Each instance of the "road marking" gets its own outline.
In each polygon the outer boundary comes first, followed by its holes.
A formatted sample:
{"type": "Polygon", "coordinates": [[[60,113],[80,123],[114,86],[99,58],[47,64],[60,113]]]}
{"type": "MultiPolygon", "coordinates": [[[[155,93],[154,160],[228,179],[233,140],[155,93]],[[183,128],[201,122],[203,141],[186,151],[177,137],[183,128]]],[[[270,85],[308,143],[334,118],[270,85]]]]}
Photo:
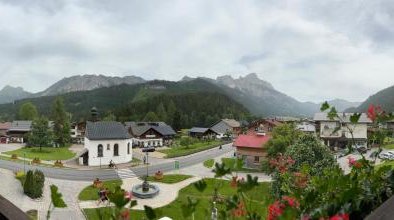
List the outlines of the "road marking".
{"type": "Polygon", "coordinates": [[[124,179],[129,178],[136,177],[136,175],[132,170],[128,169],[119,169],[117,170],[116,171],[116,172],[118,176],[120,179],[124,179]]]}

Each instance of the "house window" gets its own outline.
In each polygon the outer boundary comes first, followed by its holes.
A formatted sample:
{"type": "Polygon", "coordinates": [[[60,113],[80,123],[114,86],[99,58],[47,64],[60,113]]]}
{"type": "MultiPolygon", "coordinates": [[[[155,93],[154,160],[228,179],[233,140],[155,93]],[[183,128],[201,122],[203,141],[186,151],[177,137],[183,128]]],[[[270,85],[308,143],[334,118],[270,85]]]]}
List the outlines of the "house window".
{"type": "Polygon", "coordinates": [[[259,158],[259,156],[254,156],[254,163],[259,163],[260,156],[259,158]]]}
{"type": "Polygon", "coordinates": [[[110,150],[110,144],[107,144],[107,150],[110,150]]]}
{"type": "Polygon", "coordinates": [[[130,154],[130,143],[128,143],[127,148],[127,154],[130,154]]]}
{"type": "Polygon", "coordinates": [[[97,153],[97,157],[103,157],[103,145],[99,144],[98,146],[97,153]]]}
{"type": "Polygon", "coordinates": [[[119,156],[119,146],[120,145],[116,144],[114,146],[114,156],[119,156]]]}

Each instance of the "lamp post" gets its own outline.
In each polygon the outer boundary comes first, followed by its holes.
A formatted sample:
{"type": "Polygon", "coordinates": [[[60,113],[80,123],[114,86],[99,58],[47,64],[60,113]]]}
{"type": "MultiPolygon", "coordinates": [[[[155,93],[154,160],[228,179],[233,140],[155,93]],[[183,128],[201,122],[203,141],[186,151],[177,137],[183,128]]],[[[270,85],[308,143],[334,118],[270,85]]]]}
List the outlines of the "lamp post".
{"type": "Polygon", "coordinates": [[[26,162],[26,153],[24,151],[24,174],[26,174],[25,168],[26,164],[25,166],[26,162]]]}

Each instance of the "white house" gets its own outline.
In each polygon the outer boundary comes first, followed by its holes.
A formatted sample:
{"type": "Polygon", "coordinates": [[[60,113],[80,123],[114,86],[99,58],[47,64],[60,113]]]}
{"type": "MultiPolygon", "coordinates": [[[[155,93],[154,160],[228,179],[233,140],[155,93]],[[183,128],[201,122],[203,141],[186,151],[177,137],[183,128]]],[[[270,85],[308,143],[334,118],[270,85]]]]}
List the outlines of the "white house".
{"type": "Polygon", "coordinates": [[[119,122],[87,122],[86,127],[86,136],[84,142],[85,152],[80,158],[80,164],[91,166],[109,165],[111,160],[116,164],[126,163],[132,161],[132,139],[123,125],[119,122]]]}
{"type": "Polygon", "coordinates": [[[349,142],[354,138],[356,145],[366,147],[367,143],[367,138],[368,124],[372,123],[365,113],[362,113],[358,123],[350,123],[350,117],[354,113],[338,113],[340,119],[337,118],[332,120],[327,117],[327,113],[317,113],[313,116],[316,123],[316,129],[319,136],[324,142],[324,144],[330,147],[335,148],[342,148],[346,147],[349,142]],[[351,134],[350,130],[352,131],[353,135],[351,134]]]}

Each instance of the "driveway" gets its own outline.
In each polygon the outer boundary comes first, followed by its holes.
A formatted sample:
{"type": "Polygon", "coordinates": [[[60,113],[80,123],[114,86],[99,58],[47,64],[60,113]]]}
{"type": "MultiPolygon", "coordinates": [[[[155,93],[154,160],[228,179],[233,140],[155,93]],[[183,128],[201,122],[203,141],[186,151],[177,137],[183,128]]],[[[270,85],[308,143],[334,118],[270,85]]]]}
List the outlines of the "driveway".
{"type": "Polygon", "coordinates": [[[16,150],[21,148],[25,146],[22,144],[0,144],[0,153],[3,153],[4,152],[16,150]]]}
{"type": "MultiPolygon", "coordinates": [[[[350,172],[351,170],[350,166],[349,168],[348,159],[349,157],[353,158],[357,160],[362,158],[361,154],[356,151],[350,154],[343,157],[337,158],[337,161],[340,166],[344,171],[346,174],[350,172]]],[[[377,151],[378,149],[376,148],[374,148],[369,150],[364,154],[363,154],[366,159],[372,161],[374,161],[375,159],[370,157],[371,153],[377,151]]],[[[378,158],[376,158],[376,164],[376,165],[382,163],[382,161],[378,158]]],[[[384,152],[388,150],[386,150],[381,151],[384,152]]]]}

